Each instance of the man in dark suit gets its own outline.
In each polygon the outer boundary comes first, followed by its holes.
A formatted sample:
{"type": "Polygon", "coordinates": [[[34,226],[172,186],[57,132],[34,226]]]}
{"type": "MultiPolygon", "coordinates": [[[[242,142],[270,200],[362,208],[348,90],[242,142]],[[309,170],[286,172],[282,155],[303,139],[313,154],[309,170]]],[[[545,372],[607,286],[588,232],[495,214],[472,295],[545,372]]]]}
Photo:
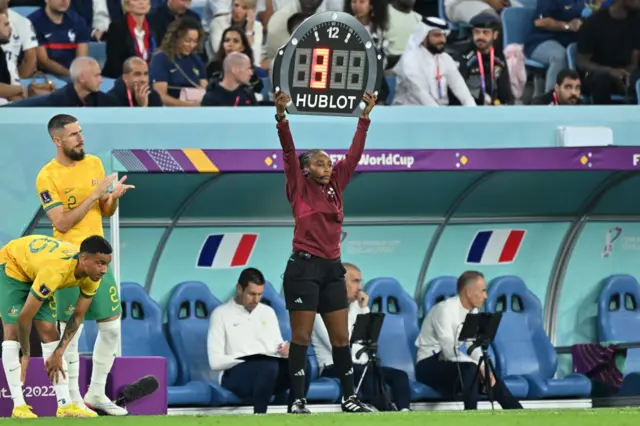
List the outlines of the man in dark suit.
{"type": "Polygon", "coordinates": [[[125,61],[123,65],[123,72],[122,77],[117,79],[112,90],[107,93],[114,99],[118,106],[127,107],[162,107],[163,105],[160,95],[150,87],[149,80],[149,71],[147,63],[139,57],[133,56],[125,61]]]}
{"type": "Polygon", "coordinates": [[[78,57],[71,63],[70,70],[71,83],[47,95],[39,96],[26,99],[10,104],[11,107],[111,107],[116,106],[115,101],[111,96],[100,91],[100,87],[102,79],[99,65],[95,59],[88,57],[78,57]]]}

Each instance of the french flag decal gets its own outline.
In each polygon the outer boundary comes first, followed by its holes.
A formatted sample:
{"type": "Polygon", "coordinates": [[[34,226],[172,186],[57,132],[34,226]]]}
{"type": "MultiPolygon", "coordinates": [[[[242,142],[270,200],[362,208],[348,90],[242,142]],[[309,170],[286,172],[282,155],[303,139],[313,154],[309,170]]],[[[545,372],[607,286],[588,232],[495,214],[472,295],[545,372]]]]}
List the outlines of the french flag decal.
{"type": "Polygon", "coordinates": [[[200,251],[196,267],[201,268],[222,269],[246,266],[249,261],[257,240],[259,234],[235,233],[227,233],[225,234],[219,234],[209,235],[206,239],[200,251]]]}
{"type": "Polygon", "coordinates": [[[479,231],[475,236],[468,251],[466,263],[470,264],[485,265],[489,265],[506,264],[511,263],[515,260],[520,248],[526,232],[525,230],[518,230],[501,229],[497,230],[489,230],[479,231]]]}

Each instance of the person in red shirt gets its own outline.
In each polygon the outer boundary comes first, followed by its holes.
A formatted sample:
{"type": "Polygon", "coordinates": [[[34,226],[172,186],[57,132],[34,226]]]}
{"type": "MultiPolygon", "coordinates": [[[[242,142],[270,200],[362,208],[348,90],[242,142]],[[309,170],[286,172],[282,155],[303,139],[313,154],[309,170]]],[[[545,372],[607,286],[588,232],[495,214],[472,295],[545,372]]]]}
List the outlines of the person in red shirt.
{"type": "Polygon", "coordinates": [[[355,394],[352,361],[349,345],[348,316],[348,304],[345,277],[345,269],[340,258],[340,246],[343,218],[343,192],[350,180],[362,156],[370,120],[369,115],[376,102],[376,95],[368,93],[363,96],[366,105],[359,119],[357,130],[345,159],[332,165],[330,157],[322,150],[311,150],[297,157],[285,110],[291,97],[281,92],[276,95],[276,116],[279,139],[282,147],[287,197],[292,208],[295,224],[293,243],[293,252],[288,261],[284,275],[283,287],[292,330],[292,339],[289,352],[289,370],[293,397],[292,414],[310,414],[304,394],[306,378],[304,374],[307,358],[307,349],[311,339],[316,313],[320,313],[331,340],[334,365],[341,382],[343,397],[341,407],[344,412],[373,412],[372,408],[358,400],[355,394]]]}

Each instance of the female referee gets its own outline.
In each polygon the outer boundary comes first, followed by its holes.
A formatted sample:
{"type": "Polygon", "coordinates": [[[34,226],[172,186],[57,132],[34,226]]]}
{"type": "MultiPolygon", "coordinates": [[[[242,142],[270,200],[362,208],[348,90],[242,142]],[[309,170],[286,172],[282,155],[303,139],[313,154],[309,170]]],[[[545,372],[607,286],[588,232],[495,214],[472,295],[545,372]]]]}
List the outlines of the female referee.
{"type": "Polygon", "coordinates": [[[334,365],[340,376],[343,397],[341,407],[344,412],[372,412],[371,408],[358,400],[355,395],[351,353],[349,348],[348,307],[345,279],[345,271],[340,258],[340,243],[343,218],[343,207],[342,194],[361,158],[370,121],[369,114],[376,102],[376,95],[368,93],[363,96],[366,106],[360,117],[352,144],[344,160],[338,162],[332,167],[331,159],[323,150],[311,150],[297,157],[285,110],[290,101],[290,96],[278,92],[275,102],[277,111],[276,118],[279,138],[282,147],[287,197],[292,207],[295,224],[293,243],[293,253],[288,261],[284,276],[283,286],[287,308],[290,313],[292,336],[289,353],[289,370],[291,378],[291,390],[294,402],[290,412],[300,414],[309,414],[304,393],[307,351],[313,329],[316,313],[320,313],[327,328],[333,350],[334,365]]]}

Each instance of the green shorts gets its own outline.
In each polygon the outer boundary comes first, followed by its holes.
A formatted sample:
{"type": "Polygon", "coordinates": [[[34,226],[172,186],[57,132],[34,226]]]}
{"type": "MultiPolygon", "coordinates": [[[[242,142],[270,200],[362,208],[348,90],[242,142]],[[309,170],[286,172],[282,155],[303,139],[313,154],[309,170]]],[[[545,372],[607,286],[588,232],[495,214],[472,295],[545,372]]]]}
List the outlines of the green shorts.
{"type": "MultiPolygon", "coordinates": [[[[27,299],[31,287],[31,283],[27,283],[16,280],[8,276],[5,271],[5,264],[0,265],[0,315],[4,323],[9,324],[16,324],[19,314],[27,299]]],[[[56,302],[55,295],[53,295],[44,301],[41,307],[33,319],[48,322],[56,322],[56,302]]]]}
{"type": "MultiPolygon", "coordinates": [[[[86,320],[103,320],[121,314],[121,303],[118,290],[113,273],[110,267],[107,272],[103,277],[100,285],[89,309],[85,317],[86,320]]],[[[57,314],[59,321],[68,321],[75,308],[80,292],[78,287],[56,290],[57,314]]]]}

